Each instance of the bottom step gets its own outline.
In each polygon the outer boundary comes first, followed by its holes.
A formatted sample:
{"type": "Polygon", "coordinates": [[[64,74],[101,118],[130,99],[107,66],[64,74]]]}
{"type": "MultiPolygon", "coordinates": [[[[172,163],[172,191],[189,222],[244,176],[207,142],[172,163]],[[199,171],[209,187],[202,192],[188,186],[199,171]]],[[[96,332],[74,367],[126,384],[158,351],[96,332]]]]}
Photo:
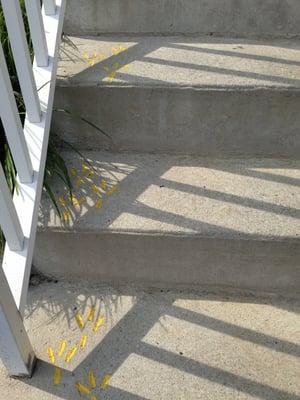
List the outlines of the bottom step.
{"type": "Polygon", "coordinates": [[[63,211],[63,221],[58,216],[48,199],[43,200],[33,266],[46,275],[120,284],[127,283],[145,284],[149,286],[171,287],[175,286],[188,287],[222,286],[232,288],[265,291],[298,291],[300,283],[300,245],[299,236],[300,162],[279,160],[213,160],[201,158],[163,155],[113,154],[102,152],[85,152],[86,161],[73,153],[65,152],[64,156],[70,168],[74,185],[74,205],[70,202],[66,188],[57,182],[56,195],[63,211]]]}
{"type": "Polygon", "coordinates": [[[126,288],[120,290],[81,283],[71,284],[64,282],[39,284],[35,279],[36,286],[30,288],[25,316],[25,325],[39,361],[32,380],[9,379],[0,362],[0,400],[91,400],[93,395],[98,400],[262,400],[300,400],[300,322],[299,317],[300,301],[280,299],[274,296],[268,298],[217,296],[212,293],[200,294],[148,291],[126,288]],[[89,373],[92,369],[97,387],[90,390],[90,396],[80,396],[75,385],[78,381],[89,388],[89,373]],[[53,385],[54,365],[49,363],[47,351],[51,346],[55,354],[54,364],[61,369],[61,383],[53,385]],[[94,322],[87,319],[91,305],[95,310],[95,320],[101,318],[103,324],[95,333],[92,329],[94,322]],[[79,329],[75,317],[78,312],[82,315],[85,325],[83,330],[79,329]],[[65,362],[66,354],[76,346],[77,350],[69,363],[65,362]],[[106,389],[99,388],[105,375],[111,376],[106,389]],[[61,340],[67,343],[62,356],[57,356],[61,340]],[[82,335],[86,335],[86,344],[83,349],[79,345],[82,335]]]}

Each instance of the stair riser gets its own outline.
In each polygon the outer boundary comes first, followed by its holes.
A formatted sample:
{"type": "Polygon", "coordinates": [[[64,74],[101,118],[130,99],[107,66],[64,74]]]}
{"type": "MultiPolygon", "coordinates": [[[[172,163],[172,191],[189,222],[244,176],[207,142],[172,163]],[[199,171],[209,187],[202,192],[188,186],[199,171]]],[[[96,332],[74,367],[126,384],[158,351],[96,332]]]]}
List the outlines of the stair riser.
{"type": "MultiPolygon", "coordinates": [[[[100,127],[109,134],[113,141],[113,150],[189,154],[218,157],[231,156],[298,157],[300,153],[300,92],[296,90],[203,90],[175,88],[93,87],[68,87],[58,86],[56,92],[56,107],[64,108],[82,116],[100,127]]],[[[59,113],[54,113],[53,124],[53,131],[80,149],[100,149],[111,146],[111,142],[92,127],[75,118],[59,113]]]]}
{"type": "Polygon", "coordinates": [[[44,274],[60,278],[80,280],[84,279],[102,283],[107,282],[115,284],[134,283],[148,286],[167,287],[200,288],[206,286],[288,293],[297,292],[299,288],[300,276],[300,248],[299,243],[291,241],[283,241],[229,240],[217,238],[188,237],[122,234],[40,232],[37,236],[34,261],[35,268],[44,274]]]}
{"type": "Polygon", "coordinates": [[[110,1],[104,0],[71,0],[68,4],[64,30],[67,34],[92,35],[102,33],[129,33],[174,34],[178,33],[185,34],[199,33],[234,34],[241,36],[255,35],[259,36],[274,35],[272,36],[296,35],[300,35],[300,5],[298,0],[270,0],[266,1],[256,0],[226,0],[221,2],[217,0],[129,0],[114,0],[110,1]]]}

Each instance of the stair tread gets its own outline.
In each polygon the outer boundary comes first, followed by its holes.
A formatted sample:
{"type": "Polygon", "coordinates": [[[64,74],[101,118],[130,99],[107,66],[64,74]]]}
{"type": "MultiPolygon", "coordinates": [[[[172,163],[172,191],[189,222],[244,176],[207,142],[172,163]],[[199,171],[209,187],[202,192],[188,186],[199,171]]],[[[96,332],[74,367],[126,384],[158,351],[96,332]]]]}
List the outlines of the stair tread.
{"type": "Polygon", "coordinates": [[[43,197],[39,221],[39,230],[62,230],[78,232],[111,232],[170,235],[198,235],[208,237],[246,239],[299,240],[300,224],[299,220],[300,178],[300,161],[294,160],[264,159],[213,159],[185,156],[115,153],[92,151],[83,152],[86,158],[94,168],[93,171],[78,154],[71,151],[64,151],[63,156],[72,172],[77,172],[77,176],[73,178],[75,198],[86,200],[79,206],[70,204],[66,187],[59,182],[54,183],[55,193],[58,203],[61,196],[67,202],[65,220],[59,218],[48,198],[43,197]],[[87,178],[88,170],[81,172],[84,163],[94,175],[87,178]],[[96,205],[101,193],[103,202],[96,205]],[[77,180],[79,176],[84,176],[83,183],[77,180]],[[115,192],[109,193],[110,188],[116,188],[115,192]],[[100,187],[102,181],[105,191],[100,187]]]}
{"type": "Polygon", "coordinates": [[[71,36],[61,44],[60,58],[58,73],[58,85],[95,85],[158,86],[208,88],[291,88],[300,89],[300,40],[294,39],[260,40],[199,37],[171,37],[167,36],[145,37],[104,36],[100,37],[79,37],[71,36]]]}
{"type": "Polygon", "coordinates": [[[120,289],[81,282],[77,283],[60,282],[40,283],[37,276],[32,281],[36,285],[30,287],[24,321],[30,339],[40,362],[31,380],[9,378],[0,361],[0,387],[2,392],[7,394],[1,398],[40,400],[79,398],[74,384],[78,381],[88,386],[88,372],[93,369],[98,387],[92,391],[96,397],[116,400],[198,399],[203,398],[225,400],[239,399],[253,400],[258,393],[259,398],[277,400],[281,399],[296,400],[300,391],[299,373],[299,320],[300,302],[298,297],[294,299],[271,297],[240,296],[210,292],[198,293],[171,291],[145,291],[128,287],[120,289]],[[53,347],[55,354],[55,366],[62,368],[62,384],[53,386],[53,365],[48,362],[47,347],[53,347]],[[95,318],[105,317],[105,322],[96,333],[92,332],[93,322],[87,320],[90,305],[95,307],[95,318]],[[87,343],[84,349],[79,348],[69,364],[65,363],[65,356],[72,347],[77,345],[83,333],[87,335],[87,343]],[[112,379],[105,391],[98,389],[104,374],[112,374],[112,379]],[[83,332],[78,328],[75,317],[78,312],[82,314],[86,325],[83,332]],[[56,356],[62,339],[68,343],[63,357],[56,356]]]}

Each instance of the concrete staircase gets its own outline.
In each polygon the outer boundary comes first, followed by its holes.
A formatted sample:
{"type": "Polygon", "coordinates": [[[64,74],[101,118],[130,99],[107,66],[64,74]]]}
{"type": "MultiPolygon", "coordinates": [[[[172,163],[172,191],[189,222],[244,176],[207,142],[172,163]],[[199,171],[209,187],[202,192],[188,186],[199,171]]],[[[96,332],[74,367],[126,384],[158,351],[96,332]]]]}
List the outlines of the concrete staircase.
{"type": "Polygon", "coordinates": [[[65,149],[64,156],[72,172],[77,203],[72,205],[61,182],[57,182],[56,195],[64,209],[64,218],[60,221],[48,199],[43,199],[34,260],[34,267],[44,274],[62,278],[82,279],[117,284],[132,283],[150,286],[195,288],[212,287],[296,294],[300,284],[300,187],[300,5],[298,0],[281,1],[235,0],[127,0],[74,0],[69,2],[65,26],[66,39],[62,45],[56,96],[56,108],[72,111],[73,117],[57,111],[54,116],[53,131],[84,154],[86,161],[77,153],[65,149]],[[101,134],[94,126],[100,127],[109,137],[101,134]],[[75,118],[74,114],[92,123],[75,118]]]}

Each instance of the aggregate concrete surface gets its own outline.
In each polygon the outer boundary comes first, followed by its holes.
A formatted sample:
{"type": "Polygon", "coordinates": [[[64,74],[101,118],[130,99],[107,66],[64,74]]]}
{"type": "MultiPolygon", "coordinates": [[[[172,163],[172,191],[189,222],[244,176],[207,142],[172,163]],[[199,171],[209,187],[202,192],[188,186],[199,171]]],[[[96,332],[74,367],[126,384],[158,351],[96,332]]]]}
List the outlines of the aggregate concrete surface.
{"type": "Polygon", "coordinates": [[[61,399],[72,400],[90,398],[77,392],[75,384],[79,380],[85,387],[89,385],[88,375],[90,370],[94,372],[97,387],[90,392],[97,399],[131,400],[170,399],[235,399],[300,400],[300,337],[299,300],[291,300],[274,297],[263,297],[228,295],[217,295],[213,293],[193,293],[149,290],[144,292],[133,288],[114,289],[109,287],[87,285],[83,281],[77,285],[64,282],[39,282],[38,277],[35,286],[30,286],[25,318],[25,325],[39,360],[33,379],[16,380],[8,378],[5,368],[0,367],[0,399],[19,400],[61,399]],[[80,341],[81,334],[87,334],[87,346],[83,349],[79,349],[70,362],[66,363],[57,353],[60,341],[65,340],[67,344],[66,352],[80,341]],[[95,307],[95,319],[105,316],[105,322],[95,334],[92,330],[92,322],[88,321],[82,332],[76,323],[75,316],[79,311],[86,322],[89,306],[95,307]],[[53,382],[54,365],[49,362],[46,349],[50,346],[55,350],[55,365],[62,369],[61,383],[56,386],[53,382]],[[104,390],[98,387],[106,374],[112,376],[104,390]]]}
{"type": "Polygon", "coordinates": [[[61,46],[58,74],[58,85],[73,84],[84,86],[114,85],[165,86],[204,88],[241,88],[254,87],[295,88],[300,89],[300,40],[263,40],[196,37],[192,38],[182,37],[127,37],[114,35],[101,37],[84,37],[68,36],[61,46]]]}

